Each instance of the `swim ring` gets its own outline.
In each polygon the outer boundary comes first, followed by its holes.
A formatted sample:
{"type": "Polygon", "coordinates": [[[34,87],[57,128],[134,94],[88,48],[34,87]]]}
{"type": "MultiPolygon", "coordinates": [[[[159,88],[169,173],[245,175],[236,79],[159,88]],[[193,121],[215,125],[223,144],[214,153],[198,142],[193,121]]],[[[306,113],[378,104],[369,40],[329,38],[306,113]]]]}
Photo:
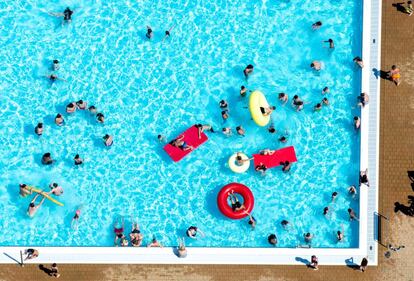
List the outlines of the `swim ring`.
{"type": "Polygon", "coordinates": [[[218,194],[217,201],[218,207],[222,214],[232,219],[241,219],[247,216],[246,212],[250,213],[253,209],[254,205],[254,198],[253,194],[250,189],[246,186],[242,184],[233,182],[233,183],[228,184],[223,187],[218,194]],[[232,190],[236,196],[237,196],[242,204],[244,204],[245,208],[246,209],[234,212],[231,206],[228,201],[228,195],[232,190]]]}
{"type": "MultiPolygon", "coordinates": [[[[238,173],[242,173],[246,172],[249,169],[250,165],[250,161],[247,161],[243,163],[244,164],[240,166],[236,164],[236,161],[237,153],[235,153],[229,158],[228,163],[229,167],[233,172],[238,173]]],[[[248,156],[243,153],[239,153],[243,160],[249,159],[248,156]]]]}
{"type": "Polygon", "coordinates": [[[266,116],[263,115],[260,109],[260,107],[267,108],[270,106],[269,105],[266,99],[266,98],[262,92],[256,90],[252,93],[251,94],[249,100],[249,109],[254,122],[258,125],[264,127],[262,126],[266,126],[269,123],[270,119],[270,115],[266,116]]]}

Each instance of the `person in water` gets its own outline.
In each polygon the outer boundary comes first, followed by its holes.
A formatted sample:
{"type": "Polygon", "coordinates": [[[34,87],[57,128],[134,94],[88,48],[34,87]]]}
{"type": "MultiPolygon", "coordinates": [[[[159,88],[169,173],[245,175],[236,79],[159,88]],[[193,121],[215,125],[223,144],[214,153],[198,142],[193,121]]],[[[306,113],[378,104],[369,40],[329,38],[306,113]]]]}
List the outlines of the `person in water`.
{"type": "Polygon", "coordinates": [[[195,149],[194,148],[194,147],[187,144],[184,140],[184,135],[181,135],[178,137],[170,143],[171,145],[176,147],[184,151],[191,150],[195,149]]]}
{"type": "Polygon", "coordinates": [[[88,109],[88,110],[92,115],[97,114],[97,108],[93,105],[91,105],[88,109]]]}
{"type": "Polygon", "coordinates": [[[249,219],[248,224],[251,226],[252,230],[256,228],[255,227],[257,222],[255,218],[248,212],[247,211],[245,213],[248,215],[249,219]]]}
{"type": "Polygon", "coordinates": [[[355,221],[359,221],[359,220],[356,215],[353,209],[352,208],[348,208],[349,217],[350,221],[357,220],[355,221]]]}
{"type": "Polygon", "coordinates": [[[199,234],[203,237],[205,237],[205,235],[200,229],[195,226],[191,226],[187,229],[186,234],[189,238],[196,239],[197,239],[197,234],[199,234]]]}
{"type": "Polygon", "coordinates": [[[51,190],[51,191],[46,194],[52,194],[56,196],[59,196],[63,194],[64,192],[63,188],[56,183],[53,183],[49,185],[49,186],[51,190]]]}
{"type": "Polygon", "coordinates": [[[324,207],[323,211],[323,215],[326,217],[328,217],[329,212],[329,208],[328,207],[324,207]]]}
{"type": "Polygon", "coordinates": [[[268,132],[272,134],[276,133],[276,130],[273,124],[272,123],[268,129],[268,132]]]}
{"type": "MultiPolygon", "coordinates": [[[[262,150],[258,153],[261,155],[273,155],[275,152],[275,150],[265,149],[263,150],[262,150]]],[[[255,158],[250,159],[252,160],[255,158]]]]}
{"type": "Polygon", "coordinates": [[[362,60],[359,56],[358,56],[354,58],[353,61],[355,64],[361,68],[365,67],[364,66],[364,64],[362,60]]]}
{"type": "Polygon", "coordinates": [[[50,165],[54,163],[56,161],[51,158],[51,154],[48,152],[46,153],[42,156],[41,163],[44,165],[50,165]]]}
{"type": "Polygon", "coordinates": [[[223,100],[222,99],[219,103],[220,108],[223,109],[227,109],[228,108],[228,104],[227,101],[223,100]]]}
{"type": "Polygon", "coordinates": [[[281,223],[282,227],[286,230],[287,230],[290,224],[289,221],[285,220],[282,220],[281,223]]]}
{"type": "Polygon", "coordinates": [[[63,17],[63,19],[62,26],[64,23],[68,23],[72,22],[72,16],[74,12],[68,7],[62,12],[64,13],[48,13],[50,14],[57,17],[63,17]]]}
{"type": "Polygon", "coordinates": [[[150,26],[147,26],[147,31],[146,36],[149,40],[150,39],[153,37],[153,31],[150,26]]]}
{"type": "Polygon", "coordinates": [[[47,78],[52,82],[54,82],[58,80],[66,82],[66,80],[62,78],[59,78],[56,74],[52,74],[50,75],[46,75],[46,79],[47,78]]]}
{"type": "Polygon", "coordinates": [[[322,22],[320,21],[315,22],[313,25],[312,23],[312,28],[314,31],[320,29],[322,26],[322,22]]]}
{"type": "Polygon", "coordinates": [[[351,198],[355,198],[355,197],[357,193],[356,187],[353,185],[352,185],[348,187],[348,193],[353,197],[351,198]]]}
{"type": "Polygon", "coordinates": [[[314,236],[310,233],[309,232],[305,234],[304,235],[304,239],[306,243],[311,243],[314,236]]]}
{"type": "Polygon", "coordinates": [[[139,224],[138,223],[134,223],[132,226],[132,228],[131,232],[129,236],[130,236],[131,244],[133,247],[137,247],[141,246],[143,240],[143,236],[140,230],[139,224]]]}
{"type": "Polygon", "coordinates": [[[124,220],[122,216],[120,220],[119,219],[115,222],[114,222],[113,226],[113,230],[115,235],[114,241],[114,245],[118,246],[117,245],[118,240],[124,237],[124,220]]]}
{"type": "Polygon", "coordinates": [[[229,117],[229,113],[228,115],[229,111],[227,110],[225,110],[221,112],[221,114],[223,121],[226,121],[229,117]]]}
{"type": "Polygon", "coordinates": [[[334,43],[335,42],[331,39],[327,39],[329,40],[323,41],[325,43],[329,43],[329,47],[330,49],[334,49],[335,48],[334,43]]]}
{"type": "Polygon", "coordinates": [[[157,138],[160,144],[161,143],[166,143],[166,140],[165,136],[161,135],[158,135],[157,138]]]}
{"type": "Polygon", "coordinates": [[[240,125],[241,126],[237,126],[236,129],[237,134],[243,137],[245,137],[245,132],[244,128],[240,125]]]}
{"type": "Polygon", "coordinates": [[[58,113],[55,118],[55,124],[59,126],[65,125],[64,124],[64,120],[63,116],[59,113],[58,113]]]}
{"type": "Polygon", "coordinates": [[[282,171],[286,173],[290,171],[291,169],[292,163],[288,161],[283,161],[285,162],[281,162],[282,167],[282,171]]]}
{"type": "Polygon", "coordinates": [[[240,93],[240,95],[241,97],[245,97],[248,91],[248,90],[245,86],[241,86],[240,93]]]}
{"type": "Polygon", "coordinates": [[[279,93],[278,96],[279,101],[283,102],[282,103],[282,105],[285,105],[288,101],[288,95],[284,93],[279,93]]]}
{"type": "Polygon", "coordinates": [[[317,71],[320,71],[322,68],[322,62],[317,61],[313,61],[310,65],[311,68],[317,71]]]}
{"type": "Polygon", "coordinates": [[[66,107],[66,112],[69,113],[73,113],[75,112],[77,107],[76,108],[76,103],[74,102],[69,103],[66,107]]]}
{"type": "Polygon", "coordinates": [[[231,128],[227,127],[222,129],[223,134],[227,136],[227,137],[232,135],[232,131],[231,128]]]}
{"type": "Polygon", "coordinates": [[[278,242],[276,234],[270,234],[268,237],[268,243],[271,245],[276,246],[278,242]]]}
{"type": "Polygon", "coordinates": [[[111,146],[112,146],[113,142],[113,137],[110,135],[106,134],[103,138],[104,145],[108,147],[111,146]]]}
{"type": "Polygon", "coordinates": [[[34,130],[36,135],[41,136],[43,133],[43,123],[38,123],[34,130]]]}
{"type": "Polygon", "coordinates": [[[330,91],[329,86],[328,88],[327,86],[323,88],[322,93],[323,94],[328,94],[330,91]]]}
{"type": "Polygon", "coordinates": [[[103,124],[105,119],[103,114],[101,113],[97,113],[96,118],[97,122],[103,124]]]}
{"type": "Polygon", "coordinates": [[[29,217],[33,217],[41,206],[46,198],[42,195],[41,194],[37,194],[33,199],[29,205],[27,212],[27,213],[29,217]],[[40,196],[42,196],[42,198],[39,204],[37,206],[35,203],[36,199],[40,196]]]}
{"type": "Polygon", "coordinates": [[[338,229],[337,234],[337,241],[339,242],[343,242],[344,236],[344,234],[340,231],[338,229]]]}
{"type": "Polygon", "coordinates": [[[25,197],[32,194],[33,191],[25,184],[19,184],[19,192],[22,197],[25,197]]]}
{"type": "Polygon", "coordinates": [[[354,129],[356,130],[360,129],[361,124],[361,120],[360,117],[356,116],[355,116],[353,120],[354,120],[354,129]]]}
{"type": "Polygon", "coordinates": [[[319,112],[322,108],[322,104],[321,103],[317,103],[314,107],[314,111],[317,112],[319,112]]]}
{"type": "Polygon", "coordinates": [[[329,101],[325,96],[321,102],[322,104],[328,106],[329,105],[329,101]]]}
{"type": "Polygon", "coordinates": [[[281,136],[278,140],[282,143],[286,143],[288,140],[289,139],[285,136],[281,136]]]}
{"type": "Polygon", "coordinates": [[[76,211],[74,217],[72,219],[71,224],[71,228],[73,229],[77,229],[78,227],[79,220],[81,212],[81,207],[79,207],[76,211]]]}
{"type": "Polygon", "coordinates": [[[151,243],[146,246],[149,247],[158,247],[162,248],[163,246],[156,238],[154,235],[151,243]]]}
{"type": "Polygon", "coordinates": [[[81,110],[85,110],[87,107],[87,102],[82,101],[84,100],[80,100],[76,102],[76,104],[77,108],[81,110]]]}
{"type": "Polygon", "coordinates": [[[76,154],[74,158],[74,163],[76,166],[79,165],[83,164],[83,160],[84,159],[80,158],[79,154],[76,154]]]}
{"type": "Polygon", "coordinates": [[[255,171],[258,172],[260,172],[262,176],[265,176],[266,174],[267,167],[262,163],[261,163],[255,167],[255,171]]]}
{"type": "Polygon", "coordinates": [[[237,152],[236,155],[236,165],[239,166],[243,166],[245,162],[248,162],[254,159],[255,158],[251,158],[243,159],[242,154],[239,152],[237,152]]]}
{"type": "Polygon", "coordinates": [[[240,203],[237,197],[234,193],[234,191],[232,191],[228,193],[228,197],[229,197],[231,203],[231,207],[233,211],[233,212],[237,212],[245,209],[245,208],[244,204],[240,203]]]}
{"type": "Polygon", "coordinates": [[[54,71],[58,71],[60,69],[60,65],[58,60],[53,60],[52,69],[54,71]]]}
{"type": "Polygon", "coordinates": [[[214,133],[214,130],[212,126],[211,125],[207,125],[197,124],[195,126],[198,130],[198,138],[201,139],[201,133],[205,131],[205,130],[209,130],[210,132],[214,133]]]}
{"type": "Polygon", "coordinates": [[[248,64],[250,65],[247,65],[243,72],[246,79],[253,73],[254,68],[252,64],[248,64]]]}
{"type": "Polygon", "coordinates": [[[269,107],[260,107],[260,110],[263,116],[267,116],[271,115],[271,114],[276,108],[275,106],[271,106],[269,107]]]}
{"type": "Polygon", "coordinates": [[[368,94],[364,93],[361,93],[359,97],[358,95],[358,106],[360,106],[365,107],[369,102],[369,98],[368,94]]]}
{"type": "Polygon", "coordinates": [[[331,197],[331,201],[334,202],[335,202],[336,199],[338,195],[338,194],[336,191],[332,193],[331,197]]]}

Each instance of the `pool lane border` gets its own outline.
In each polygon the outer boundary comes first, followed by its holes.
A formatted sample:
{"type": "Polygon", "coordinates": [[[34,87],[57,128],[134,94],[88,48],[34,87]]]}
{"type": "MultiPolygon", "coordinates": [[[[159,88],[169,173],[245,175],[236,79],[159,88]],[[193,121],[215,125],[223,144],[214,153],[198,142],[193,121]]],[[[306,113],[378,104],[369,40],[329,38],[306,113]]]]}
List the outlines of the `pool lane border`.
{"type": "MultiPolygon", "coordinates": [[[[28,263],[38,263],[97,264],[239,264],[294,265],[303,264],[310,260],[310,255],[318,255],[320,265],[331,265],[358,264],[363,257],[368,257],[370,265],[378,265],[378,247],[375,240],[376,232],[375,214],[378,210],[378,181],[379,159],[380,82],[373,73],[373,69],[380,69],[381,31],[381,17],[382,5],[381,0],[363,0],[362,58],[365,66],[362,70],[361,86],[362,92],[367,92],[370,97],[370,103],[361,110],[361,127],[360,164],[361,170],[368,168],[369,188],[363,185],[360,189],[359,238],[359,247],[343,249],[303,248],[210,248],[188,247],[188,256],[183,259],[177,258],[174,247],[160,248],[148,248],[87,247],[36,247],[40,253],[38,258],[28,261],[28,263]]],[[[25,247],[0,247],[0,251],[4,254],[0,256],[0,264],[10,264],[20,260],[20,251],[24,251],[25,247]]]]}

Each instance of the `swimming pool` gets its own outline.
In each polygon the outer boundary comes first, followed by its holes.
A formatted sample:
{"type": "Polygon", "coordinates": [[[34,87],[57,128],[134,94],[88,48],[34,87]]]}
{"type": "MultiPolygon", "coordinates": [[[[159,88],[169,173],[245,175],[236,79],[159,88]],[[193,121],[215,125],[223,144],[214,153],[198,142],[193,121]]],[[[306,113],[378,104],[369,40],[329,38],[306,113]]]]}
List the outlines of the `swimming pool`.
{"type": "Polygon", "coordinates": [[[210,247],[268,247],[267,236],[276,232],[279,242],[277,247],[295,247],[304,243],[302,237],[306,231],[315,234],[312,247],[358,247],[358,222],[349,223],[347,209],[351,206],[358,214],[358,202],[347,195],[347,187],[358,182],[359,160],[359,136],[352,128],[352,117],[359,114],[355,98],[360,88],[360,72],[353,67],[352,58],[361,52],[361,8],[359,2],[347,1],[332,1],[283,1],[275,3],[263,1],[244,1],[188,2],[184,1],[134,2],[107,1],[103,2],[81,1],[72,25],[61,27],[60,20],[48,15],[46,11],[62,11],[66,5],[56,2],[47,5],[39,1],[23,4],[3,3],[4,8],[14,11],[1,17],[1,90],[0,129],[1,147],[0,204],[2,211],[0,245],[85,246],[109,246],[113,244],[112,224],[117,217],[123,216],[129,229],[131,217],[138,218],[146,245],[154,234],[164,245],[176,245],[176,237],[183,236],[188,226],[196,225],[207,234],[205,238],[186,242],[189,246],[210,247]],[[279,148],[294,145],[298,158],[290,174],[283,174],[279,168],[269,170],[266,177],[261,177],[251,170],[244,174],[233,174],[226,165],[227,159],[234,151],[243,151],[249,155],[265,148],[279,148]],[[210,140],[179,163],[173,163],[166,155],[157,141],[157,133],[172,139],[193,123],[210,123],[218,131],[224,126],[234,128],[241,124],[246,130],[246,137],[226,137],[219,133],[208,133],[210,140]],[[253,232],[245,221],[231,221],[221,215],[216,206],[216,196],[221,187],[230,182],[240,182],[250,187],[255,197],[254,215],[259,223],[253,232]],[[241,84],[253,90],[260,89],[277,108],[273,116],[274,125],[279,132],[289,131],[289,142],[283,145],[277,141],[278,134],[272,135],[252,122],[247,107],[248,99],[238,97],[241,84]],[[24,215],[30,199],[18,197],[18,183],[24,183],[45,188],[54,181],[64,186],[64,195],[59,198],[66,205],[62,208],[46,201],[33,220],[24,215]],[[71,116],[65,115],[66,125],[60,128],[53,124],[53,117],[58,112],[64,113],[65,104],[82,99],[96,106],[107,117],[104,125],[97,124],[87,112],[77,112],[71,116]],[[296,93],[308,103],[303,112],[297,113],[287,105],[282,108],[277,99],[278,92],[286,92],[290,98],[296,93]],[[68,81],[51,84],[43,76],[51,73],[49,69],[52,59],[61,60],[61,68],[56,74],[68,81]],[[313,112],[313,106],[323,98],[321,91],[325,85],[332,90],[327,96],[332,104],[318,113],[313,112]],[[218,102],[225,98],[230,105],[230,119],[223,125],[218,102]],[[51,168],[40,165],[40,156],[49,151],[57,161],[51,168]],[[72,230],[69,223],[79,205],[83,206],[78,230],[72,230]],[[322,60],[326,68],[319,73],[312,72],[308,66],[312,60],[322,60]],[[100,138],[107,133],[114,135],[114,145],[109,149],[103,147],[100,138]],[[255,65],[255,71],[246,85],[242,72],[248,63],[255,65]],[[41,139],[33,134],[34,126],[42,120],[46,126],[41,139]],[[322,47],[321,41],[333,37],[336,47],[334,51],[322,47]],[[82,167],[74,167],[72,159],[77,152],[86,160],[82,167]],[[280,225],[282,219],[288,219],[295,227],[290,232],[284,231],[280,225]],[[334,233],[343,227],[346,240],[337,244],[334,233]],[[318,19],[324,22],[323,27],[314,33],[309,26],[318,19]],[[154,38],[149,41],[145,38],[146,24],[154,29],[154,38]],[[328,221],[322,214],[325,205],[334,212],[328,221]],[[173,26],[171,37],[163,41],[164,31],[173,26]],[[340,193],[335,203],[330,202],[333,191],[340,193]]]}

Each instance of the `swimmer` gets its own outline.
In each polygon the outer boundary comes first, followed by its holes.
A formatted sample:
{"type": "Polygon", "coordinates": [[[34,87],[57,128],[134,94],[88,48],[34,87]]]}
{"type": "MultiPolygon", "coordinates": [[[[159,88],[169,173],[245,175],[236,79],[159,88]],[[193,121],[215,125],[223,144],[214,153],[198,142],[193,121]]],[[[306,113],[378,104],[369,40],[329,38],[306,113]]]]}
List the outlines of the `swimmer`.
{"type": "MultiPolygon", "coordinates": [[[[265,149],[263,150],[262,150],[258,153],[261,155],[273,155],[275,152],[275,150],[265,149]]],[[[253,157],[252,160],[254,159],[253,157]]]]}
{"type": "Polygon", "coordinates": [[[282,103],[282,105],[285,105],[288,101],[288,95],[284,93],[279,93],[278,96],[279,101],[283,102],[282,103]]]}
{"type": "Polygon", "coordinates": [[[223,128],[222,130],[223,134],[227,136],[227,137],[232,135],[232,131],[231,128],[225,127],[227,128],[223,128]]]}
{"type": "Polygon", "coordinates": [[[162,248],[164,246],[159,242],[158,242],[155,236],[154,236],[151,243],[146,246],[149,247],[158,247],[162,248]]]}
{"type": "Polygon", "coordinates": [[[77,108],[81,110],[85,110],[87,107],[87,102],[82,101],[84,100],[80,100],[76,102],[76,104],[77,108]]]}
{"type": "Polygon", "coordinates": [[[285,220],[282,220],[281,223],[282,226],[286,231],[289,225],[290,225],[289,221],[285,220]]]}
{"type": "Polygon", "coordinates": [[[83,159],[81,158],[80,158],[79,154],[76,154],[74,158],[74,164],[77,165],[81,165],[83,163],[83,159]]]}
{"type": "Polygon", "coordinates": [[[97,112],[97,108],[93,105],[91,105],[88,109],[88,111],[92,114],[96,114],[97,112]]]}
{"type": "Polygon", "coordinates": [[[326,218],[328,216],[329,208],[327,207],[325,207],[323,211],[323,214],[326,218]]]}
{"type": "Polygon", "coordinates": [[[317,112],[321,110],[322,108],[322,104],[321,103],[317,103],[314,107],[314,111],[317,112]]]}
{"type": "Polygon", "coordinates": [[[267,168],[263,163],[261,163],[255,167],[255,171],[260,172],[262,176],[266,176],[265,175],[267,168]]]}
{"type": "Polygon", "coordinates": [[[244,212],[249,216],[249,219],[248,223],[251,227],[253,231],[254,230],[256,225],[256,221],[257,222],[255,218],[248,212],[244,212]]]}
{"type": "Polygon", "coordinates": [[[312,23],[312,28],[314,31],[320,29],[322,25],[322,22],[320,21],[315,22],[313,25],[312,23]]]}
{"type": "Polygon", "coordinates": [[[350,221],[357,220],[355,221],[359,221],[359,219],[357,218],[355,213],[352,208],[348,208],[348,210],[350,221]]]}
{"type": "Polygon", "coordinates": [[[143,240],[143,236],[140,230],[139,224],[138,223],[134,223],[132,226],[132,228],[131,232],[129,236],[130,236],[131,244],[133,247],[137,247],[141,246],[143,240]]]}
{"type": "Polygon", "coordinates": [[[52,67],[53,71],[58,71],[60,69],[60,65],[58,60],[53,60],[53,62],[52,67]]]}
{"type": "Polygon", "coordinates": [[[362,59],[358,56],[354,58],[353,61],[353,62],[361,68],[365,67],[364,66],[362,59]]]}
{"type": "Polygon", "coordinates": [[[233,212],[237,212],[245,209],[245,207],[243,203],[242,205],[239,201],[237,197],[234,193],[234,191],[232,191],[228,193],[228,197],[230,198],[231,206],[233,212]]]}
{"type": "Polygon", "coordinates": [[[302,110],[303,110],[304,106],[304,102],[302,101],[298,101],[296,105],[296,111],[298,112],[302,110]]]}
{"type": "Polygon", "coordinates": [[[241,154],[242,153],[238,152],[236,154],[236,165],[241,166],[243,166],[245,162],[248,162],[254,159],[254,158],[243,159],[241,154]]]}
{"type": "Polygon", "coordinates": [[[348,187],[348,192],[354,199],[357,193],[356,187],[354,185],[350,185],[352,186],[348,187]]]}
{"type": "Polygon", "coordinates": [[[299,102],[303,102],[299,97],[298,95],[294,95],[293,99],[292,100],[292,106],[297,106],[299,102]]]}
{"type": "Polygon", "coordinates": [[[282,143],[286,143],[288,140],[286,136],[281,136],[278,140],[282,143]]]}
{"type": "Polygon", "coordinates": [[[275,129],[273,124],[272,123],[268,129],[268,132],[272,134],[276,133],[276,129],[275,129]]]}
{"type": "Polygon", "coordinates": [[[65,125],[64,124],[64,120],[63,116],[59,113],[58,113],[55,118],[55,124],[59,126],[65,125]]]}
{"type": "Polygon", "coordinates": [[[52,190],[46,194],[52,194],[56,196],[58,196],[62,195],[64,191],[63,192],[63,188],[56,183],[51,183],[49,186],[49,188],[52,190]]]}
{"type": "Polygon", "coordinates": [[[36,135],[41,136],[43,133],[43,123],[38,123],[37,126],[36,125],[34,132],[35,130],[35,134],[38,134],[36,135]]]}
{"type": "Polygon", "coordinates": [[[193,146],[188,145],[184,140],[184,136],[182,135],[176,138],[176,139],[169,143],[172,145],[184,151],[191,150],[195,149],[193,147],[193,146]]]}
{"type": "Polygon", "coordinates": [[[329,101],[325,96],[325,99],[324,97],[322,101],[321,101],[323,105],[329,105],[329,101]]]}
{"type": "Polygon", "coordinates": [[[41,161],[42,164],[45,165],[50,165],[54,163],[56,161],[51,158],[51,154],[49,152],[47,153],[46,153],[42,156],[41,161]]]}
{"type": "Polygon", "coordinates": [[[277,238],[276,234],[270,234],[268,237],[268,243],[271,245],[276,246],[278,241],[277,238]]]}
{"type": "Polygon", "coordinates": [[[318,61],[313,61],[310,65],[311,68],[317,71],[320,71],[322,68],[322,63],[318,61]]]}
{"type": "Polygon", "coordinates": [[[205,130],[209,130],[210,132],[214,133],[214,130],[212,126],[211,125],[207,125],[197,124],[195,126],[198,130],[198,138],[201,139],[201,133],[205,131],[205,130]]]}
{"type": "Polygon", "coordinates": [[[245,97],[248,91],[248,90],[245,86],[241,86],[240,93],[240,95],[241,97],[245,97]]]}
{"type": "Polygon", "coordinates": [[[168,37],[170,37],[170,33],[175,26],[174,24],[169,30],[165,31],[165,35],[163,39],[163,41],[168,37]]]}
{"type": "Polygon", "coordinates": [[[68,23],[70,23],[72,20],[72,18],[71,18],[74,12],[68,6],[64,11],[63,13],[50,13],[52,12],[48,13],[53,16],[59,17],[63,17],[63,20],[62,25],[67,22],[68,23]]]}
{"type": "Polygon", "coordinates": [[[27,213],[29,217],[33,217],[41,206],[45,200],[46,198],[42,195],[42,198],[39,204],[37,206],[35,203],[36,200],[41,194],[37,194],[33,199],[29,205],[27,212],[27,213]]]}
{"type": "Polygon", "coordinates": [[[32,194],[32,190],[30,189],[29,188],[26,184],[19,184],[19,194],[23,197],[25,197],[32,194]]]}
{"type": "Polygon", "coordinates": [[[310,233],[309,232],[303,235],[304,237],[305,242],[307,243],[311,243],[314,236],[310,233]]]}
{"type": "Polygon", "coordinates": [[[181,258],[185,258],[187,255],[187,249],[185,247],[185,243],[184,238],[178,238],[179,245],[177,251],[178,249],[178,257],[181,258]]]}
{"type": "Polygon", "coordinates": [[[58,77],[56,74],[52,74],[50,75],[46,75],[47,78],[52,82],[54,82],[58,80],[63,81],[67,82],[65,81],[67,80],[58,77]]]}
{"type": "Polygon", "coordinates": [[[344,236],[342,232],[341,231],[337,231],[337,238],[338,242],[342,242],[344,238],[344,236]]]}
{"type": "Polygon", "coordinates": [[[369,101],[369,97],[368,94],[364,93],[361,93],[359,97],[358,95],[358,104],[356,105],[360,106],[365,107],[365,105],[367,105],[369,101]]]}
{"type": "Polygon", "coordinates": [[[360,128],[361,124],[361,120],[360,117],[356,116],[355,116],[353,120],[354,120],[354,126],[355,130],[361,129],[360,128]]]}
{"type": "Polygon", "coordinates": [[[329,43],[329,47],[330,49],[334,49],[335,48],[334,43],[335,42],[331,39],[327,39],[329,40],[323,41],[325,43],[329,43]]]}
{"type": "Polygon", "coordinates": [[[103,122],[104,124],[104,119],[105,119],[103,114],[101,113],[97,113],[96,118],[97,122],[102,124],[103,122]]]}
{"type": "Polygon", "coordinates": [[[364,171],[360,171],[359,184],[365,184],[368,188],[369,186],[369,182],[367,174],[368,172],[368,168],[364,171]]]}
{"type": "Polygon", "coordinates": [[[326,94],[330,92],[330,89],[328,87],[324,87],[322,91],[322,94],[326,94]]]}
{"type": "Polygon", "coordinates": [[[161,143],[166,143],[166,140],[165,136],[161,135],[158,135],[157,138],[160,144],[161,143]]]}
{"type": "Polygon", "coordinates": [[[228,104],[227,101],[223,100],[221,100],[219,104],[220,108],[223,109],[227,109],[228,108],[228,104]]]}
{"type": "Polygon", "coordinates": [[[338,193],[337,192],[333,192],[331,196],[331,201],[334,202],[335,202],[335,200],[338,195],[338,193]]]}
{"type": "Polygon", "coordinates": [[[388,72],[387,73],[387,78],[394,82],[397,86],[400,84],[400,76],[401,78],[400,69],[395,65],[394,65],[390,68],[392,69],[388,72]]]}
{"type": "Polygon", "coordinates": [[[72,219],[71,224],[71,228],[74,229],[78,229],[78,221],[80,217],[81,211],[81,207],[79,207],[76,211],[74,217],[72,219]]]}
{"type": "Polygon", "coordinates": [[[113,137],[110,135],[106,134],[103,138],[103,143],[104,141],[105,146],[110,147],[108,146],[112,146],[113,142],[113,137]]]}
{"type": "Polygon", "coordinates": [[[253,65],[249,64],[250,65],[247,65],[243,72],[245,76],[246,79],[252,74],[254,69],[253,65]]]}
{"type": "Polygon", "coordinates": [[[202,237],[205,237],[205,234],[198,228],[194,226],[191,226],[187,229],[186,234],[189,238],[196,239],[198,238],[196,237],[199,232],[202,237]]]}
{"type": "Polygon", "coordinates": [[[239,135],[243,137],[245,137],[245,131],[244,129],[241,125],[236,127],[236,131],[238,134],[239,135]]]}
{"type": "Polygon", "coordinates": [[[282,171],[286,173],[290,171],[292,164],[291,162],[287,161],[283,162],[281,162],[282,167],[282,171]]]}
{"type": "Polygon", "coordinates": [[[260,110],[263,116],[269,116],[276,108],[275,106],[271,106],[266,108],[264,107],[260,107],[260,110]]]}
{"type": "Polygon", "coordinates": [[[73,102],[69,103],[66,107],[66,112],[69,113],[74,113],[76,110],[76,104],[73,102]]]}
{"type": "Polygon", "coordinates": [[[113,229],[115,236],[114,241],[114,245],[117,246],[117,241],[122,238],[125,237],[124,232],[124,220],[122,216],[119,221],[119,218],[115,221],[113,225],[113,229]]]}
{"type": "Polygon", "coordinates": [[[221,113],[223,120],[224,121],[225,121],[229,118],[228,111],[229,110],[225,110],[221,112],[221,113]]]}
{"type": "Polygon", "coordinates": [[[147,26],[147,31],[146,36],[149,40],[150,39],[153,37],[153,32],[150,26],[147,26]]]}

